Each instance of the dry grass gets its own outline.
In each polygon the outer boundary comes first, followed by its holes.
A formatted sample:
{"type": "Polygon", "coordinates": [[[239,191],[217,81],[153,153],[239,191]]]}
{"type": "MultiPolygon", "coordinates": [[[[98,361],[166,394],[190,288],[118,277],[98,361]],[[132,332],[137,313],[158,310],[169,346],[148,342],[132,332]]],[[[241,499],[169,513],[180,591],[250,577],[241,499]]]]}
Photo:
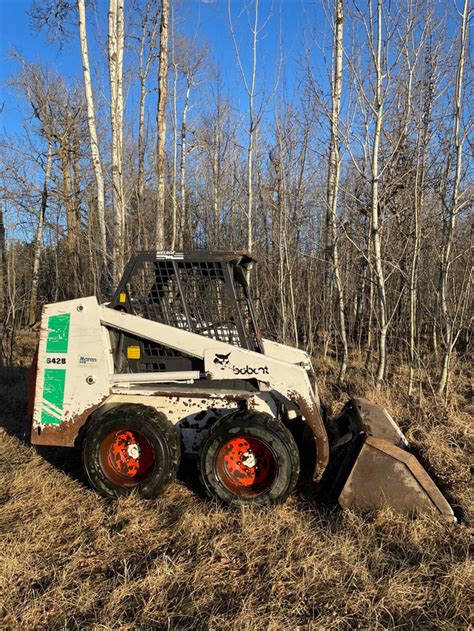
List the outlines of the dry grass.
{"type": "MultiPolygon", "coordinates": [[[[469,607],[473,575],[468,553],[470,530],[466,523],[448,527],[426,518],[412,520],[386,512],[365,516],[314,506],[308,498],[294,496],[283,506],[268,509],[231,511],[203,500],[182,483],[175,484],[157,501],[143,501],[134,497],[118,501],[101,500],[83,481],[77,456],[71,450],[38,450],[21,443],[19,424],[25,413],[25,370],[3,371],[1,383],[2,401],[0,519],[1,543],[1,626],[10,629],[236,629],[240,631],[266,629],[469,629],[469,607]]],[[[460,394],[449,410],[440,410],[432,399],[425,401],[425,410],[402,397],[403,376],[394,375],[387,390],[375,396],[390,407],[423,455],[429,459],[435,473],[446,484],[455,504],[467,514],[470,510],[468,436],[471,418],[460,394]]],[[[333,385],[334,366],[328,361],[321,366],[323,393],[338,407],[347,396],[333,385]]],[[[371,394],[359,370],[351,370],[346,391],[371,394]]]]}

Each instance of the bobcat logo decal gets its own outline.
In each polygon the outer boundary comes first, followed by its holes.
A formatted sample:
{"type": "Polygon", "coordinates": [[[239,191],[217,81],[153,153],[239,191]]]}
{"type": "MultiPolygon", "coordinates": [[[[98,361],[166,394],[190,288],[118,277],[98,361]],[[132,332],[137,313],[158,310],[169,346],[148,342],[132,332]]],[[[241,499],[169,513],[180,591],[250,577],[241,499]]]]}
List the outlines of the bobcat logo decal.
{"type": "Polygon", "coordinates": [[[217,364],[221,365],[223,367],[229,365],[230,362],[229,357],[231,353],[230,352],[227,354],[216,354],[214,359],[214,363],[217,364]]]}

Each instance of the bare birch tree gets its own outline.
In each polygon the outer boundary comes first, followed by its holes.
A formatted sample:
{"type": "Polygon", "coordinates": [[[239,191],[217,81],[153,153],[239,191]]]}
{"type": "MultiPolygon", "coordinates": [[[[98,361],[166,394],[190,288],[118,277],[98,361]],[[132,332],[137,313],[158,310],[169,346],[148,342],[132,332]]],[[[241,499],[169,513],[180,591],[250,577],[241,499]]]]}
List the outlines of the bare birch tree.
{"type": "Polygon", "coordinates": [[[181,223],[181,237],[183,245],[188,245],[189,225],[189,219],[187,215],[186,194],[186,170],[187,148],[187,117],[190,99],[190,94],[193,83],[191,74],[186,74],[186,82],[185,97],[181,119],[180,142],[180,201],[181,223]]]}
{"type": "Polygon", "coordinates": [[[454,162],[454,176],[450,198],[442,200],[444,207],[443,230],[443,239],[441,256],[439,286],[440,307],[443,330],[443,338],[444,351],[442,359],[442,367],[437,390],[440,395],[446,391],[448,382],[451,357],[455,340],[453,324],[448,304],[448,280],[455,235],[456,220],[462,205],[460,187],[462,171],[463,146],[466,136],[466,131],[462,131],[461,127],[463,106],[462,97],[464,71],[465,67],[467,34],[470,14],[470,0],[465,0],[461,16],[461,22],[459,40],[459,57],[456,72],[454,103],[453,130],[453,140],[455,157],[454,162]]]}
{"type": "Polygon", "coordinates": [[[51,175],[52,157],[52,142],[49,141],[43,188],[41,196],[40,206],[38,216],[38,223],[36,233],[33,256],[33,262],[30,299],[29,306],[28,325],[33,326],[36,321],[36,315],[38,288],[40,267],[40,262],[43,243],[43,235],[46,211],[48,202],[49,190],[49,183],[51,175]]]}
{"type": "Polygon", "coordinates": [[[181,242],[183,246],[187,245],[191,242],[192,236],[190,233],[190,218],[188,217],[186,199],[186,179],[187,143],[187,119],[191,95],[191,90],[198,85],[198,80],[197,75],[208,54],[207,48],[203,46],[199,47],[194,51],[190,45],[188,40],[183,39],[181,43],[181,58],[178,63],[179,69],[185,80],[185,90],[184,99],[181,116],[180,135],[179,191],[181,223],[181,242]]]}
{"type": "MultiPolygon", "coordinates": [[[[381,383],[385,375],[387,356],[386,342],[388,325],[388,320],[384,272],[382,262],[381,240],[379,220],[379,192],[380,174],[379,161],[380,146],[383,118],[383,102],[382,31],[383,13],[382,0],[377,0],[377,13],[375,43],[370,38],[370,43],[373,51],[376,77],[375,90],[373,106],[375,126],[374,130],[371,157],[371,211],[374,264],[378,295],[379,331],[379,340],[378,361],[376,375],[377,384],[381,383]]],[[[370,2],[371,24],[373,24],[372,13],[372,1],[370,2]]]]}
{"type": "Polygon", "coordinates": [[[95,113],[90,68],[86,25],[85,0],[77,0],[81,54],[87,110],[87,116],[89,131],[92,162],[94,171],[97,189],[97,215],[99,227],[99,242],[100,256],[104,273],[106,272],[107,264],[107,248],[105,214],[105,193],[104,182],[95,117],[95,113]]]}
{"type": "Polygon", "coordinates": [[[0,203],[0,367],[4,366],[4,360],[6,356],[5,347],[6,338],[5,329],[7,314],[6,299],[7,301],[8,285],[7,254],[6,245],[6,236],[4,216],[3,203],[0,203]]]}
{"type": "Polygon", "coordinates": [[[138,145],[137,150],[138,156],[136,193],[137,197],[137,231],[142,248],[147,249],[148,234],[144,227],[143,213],[144,209],[145,177],[146,135],[145,119],[146,99],[151,90],[147,88],[147,83],[151,65],[155,58],[155,46],[159,16],[156,12],[152,11],[151,2],[147,1],[141,16],[141,29],[139,41],[138,60],[139,100],[139,112],[138,145]]]}
{"type": "MultiPolygon", "coordinates": [[[[438,68],[438,57],[437,50],[423,38],[418,45],[418,49],[425,49],[425,60],[420,73],[420,106],[414,117],[416,128],[416,149],[415,156],[416,162],[414,179],[413,202],[413,224],[411,229],[412,251],[409,263],[409,375],[407,392],[408,396],[412,396],[414,384],[417,350],[416,340],[418,328],[418,319],[417,314],[419,298],[419,273],[420,251],[422,243],[422,214],[425,198],[425,184],[428,167],[428,153],[431,136],[431,128],[435,91],[439,83],[438,68]]],[[[429,38],[433,35],[432,30],[433,15],[430,6],[425,21],[427,26],[429,38]]]]}
{"type": "Polygon", "coordinates": [[[344,290],[341,274],[339,259],[337,220],[337,213],[340,175],[339,132],[339,123],[342,81],[343,43],[343,32],[344,14],[342,0],[334,0],[334,22],[332,74],[331,81],[331,94],[332,104],[330,120],[330,144],[327,189],[327,206],[329,214],[330,236],[331,241],[330,250],[333,272],[337,293],[337,304],[339,323],[339,334],[342,346],[342,354],[340,363],[339,380],[344,381],[347,366],[348,352],[348,345],[346,332],[344,290]]]}
{"type": "Polygon", "coordinates": [[[156,153],[157,189],[156,222],[156,247],[159,249],[165,247],[165,154],[166,118],[167,84],[168,66],[168,31],[169,9],[169,0],[161,0],[161,13],[160,36],[158,83],[158,98],[156,119],[157,121],[157,149],[156,153]]]}
{"type": "Polygon", "coordinates": [[[260,117],[255,111],[255,98],[257,66],[257,50],[258,34],[260,30],[258,26],[259,16],[259,0],[254,0],[253,26],[251,26],[252,46],[252,64],[251,68],[250,79],[248,79],[243,68],[241,57],[234,30],[231,12],[231,0],[228,0],[228,18],[237,61],[248,98],[248,124],[247,165],[247,208],[246,212],[247,216],[246,245],[248,251],[251,252],[253,247],[253,207],[254,203],[253,178],[253,168],[255,137],[260,117]]]}
{"type": "Polygon", "coordinates": [[[112,261],[114,286],[118,283],[123,270],[124,260],[125,214],[125,205],[123,181],[123,63],[124,37],[124,0],[110,0],[108,19],[108,48],[110,91],[110,108],[112,139],[112,180],[113,188],[112,192],[113,210],[113,250],[112,261]]]}
{"type": "Polygon", "coordinates": [[[173,125],[173,140],[172,163],[172,185],[171,200],[172,206],[171,229],[171,239],[170,243],[171,251],[175,249],[177,241],[178,216],[177,183],[178,143],[178,84],[179,72],[177,58],[177,45],[175,26],[176,19],[175,12],[175,3],[172,1],[171,10],[171,65],[173,73],[173,97],[172,101],[173,125]]]}

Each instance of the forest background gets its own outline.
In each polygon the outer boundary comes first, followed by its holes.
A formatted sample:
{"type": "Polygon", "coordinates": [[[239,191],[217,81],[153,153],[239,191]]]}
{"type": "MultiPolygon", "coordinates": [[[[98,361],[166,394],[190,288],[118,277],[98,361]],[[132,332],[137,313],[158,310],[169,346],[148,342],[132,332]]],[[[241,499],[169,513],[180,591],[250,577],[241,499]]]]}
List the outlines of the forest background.
{"type": "MultiPolygon", "coordinates": [[[[93,293],[106,300],[131,254],[141,249],[249,249],[261,262],[253,288],[263,329],[279,340],[338,357],[341,381],[351,354],[364,355],[364,365],[378,385],[386,378],[391,356],[409,365],[409,395],[424,380],[446,398],[453,359],[469,349],[472,171],[470,162],[472,82],[469,39],[470,3],[413,0],[400,2],[192,2],[142,1],[84,2],[49,0],[24,4],[23,30],[3,37],[4,50],[13,39],[6,58],[1,147],[0,308],[3,335],[2,358],[10,361],[17,331],[38,321],[41,304],[93,293]]],[[[2,2],[2,11],[20,12],[22,4],[2,2]]]]}

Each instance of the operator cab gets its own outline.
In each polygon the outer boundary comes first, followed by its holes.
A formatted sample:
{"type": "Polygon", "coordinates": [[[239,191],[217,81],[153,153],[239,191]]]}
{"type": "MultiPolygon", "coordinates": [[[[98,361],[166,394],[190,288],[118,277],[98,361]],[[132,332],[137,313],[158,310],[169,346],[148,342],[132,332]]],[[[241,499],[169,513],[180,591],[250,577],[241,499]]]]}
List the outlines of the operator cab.
{"type": "MultiPolygon", "coordinates": [[[[253,267],[255,260],[246,253],[237,251],[197,251],[181,253],[148,251],[139,253],[129,261],[109,306],[128,313],[253,351],[262,352],[262,344],[245,274],[253,267]]],[[[115,369],[119,372],[154,372],[201,369],[201,361],[162,345],[122,333],[114,344],[115,369]]]]}

